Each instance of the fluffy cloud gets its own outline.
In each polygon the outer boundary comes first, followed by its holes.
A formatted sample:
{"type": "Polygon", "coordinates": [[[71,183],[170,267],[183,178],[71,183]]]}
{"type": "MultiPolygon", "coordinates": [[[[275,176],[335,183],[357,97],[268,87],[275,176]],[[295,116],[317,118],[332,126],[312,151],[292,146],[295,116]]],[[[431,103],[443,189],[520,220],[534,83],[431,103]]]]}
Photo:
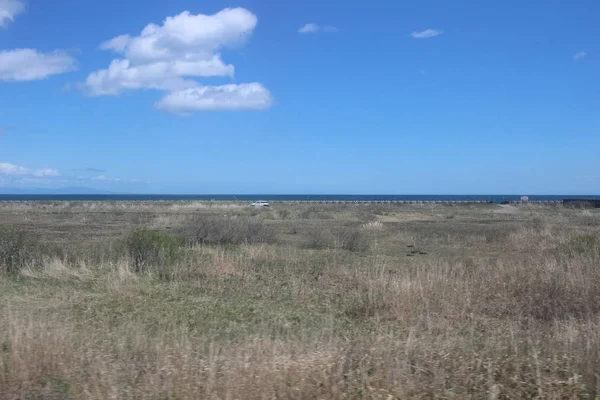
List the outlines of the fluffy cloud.
{"type": "Polygon", "coordinates": [[[5,27],[8,22],[14,21],[14,17],[24,11],[25,7],[22,1],[18,0],[0,0],[0,27],[5,27]]]}
{"type": "Polygon", "coordinates": [[[579,52],[575,54],[573,58],[577,61],[584,58],[586,56],[586,52],[584,51],[579,51],[579,52]]]}
{"type": "Polygon", "coordinates": [[[150,89],[170,92],[156,105],[160,108],[179,114],[186,113],[195,110],[257,108],[253,102],[255,97],[242,95],[231,96],[238,101],[223,101],[223,92],[246,93],[248,86],[253,87],[260,86],[263,94],[269,95],[268,104],[271,104],[269,92],[256,83],[236,85],[204,86],[195,79],[210,77],[234,77],[235,67],[222,61],[220,50],[243,44],[257,24],[257,17],[245,8],[228,8],[212,15],[193,15],[186,11],[178,15],[166,18],[162,25],[148,24],[138,36],[121,35],[100,44],[100,49],[113,51],[122,57],[112,61],[108,68],[93,72],[86,79],[84,86],[90,95],[118,95],[127,90],[150,89]],[[198,107],[199,99],[201,104],[237,104],[237,106],[198,107]],[[191,106],[189,101],[182,101],[183,98],[194,99],[191,106]],[[241,104],[245,98],[250,104],[241,104]],[[184,109],[177,109],[179,103],[184,109]]]}
{"type": "Polygon", "coordinates": [[[0,175],[16,176],[23,175],[29,175],[39,177],[58,176],[60,175],[58,171],[54,169],[38,169],[36,170],[8,163],[0,163],[0,175]]]}
{"type": "Polygon", "coordinates": [[[184,115],[197,111],[232,110],[256,110],[269,108],[272,103],[271,95],[268,90],[258,83],[247,84],[214,86],[206,86],[175,91],[167,95],[156,104],[157,108],[166,111],[184,115]]]}
{"type": "Polygon", "coordinates": [[[201,77],[233,75],[234,69],[233,65],[224,65],[216,54],[212,59],[191,61],[182,60],[162,61],[138,65],[133,65],[129,59],[118,59],[111,62],[109,68],[91,73],[87,78],[86,83],[92,95],[117,95],[128,89],[153,89],[169,91],[199,86],[199,83],[193,80],[181,78],[184,76],[192,76],[201,77]]]}
{"type": "Polygon", "coordinates": [[[43,79],[53,75],[75,70],[77,68],[76,61],[64,51],[58,51],[43,53],[33,49],[14,49],[16,50],[0,51],[0,81],[27,81],[43,79]]]}
{"type": "MultiPolygon", "coordinates": [[[[69,54],[64,51],[57,50],[52,52],[40,52],[34,49],[23,48],[10,50],[0,51],[0,81],[27,81],[43,79],[55,74],[59,74],[77,69],[77,63],[69,54]]],[[[6,26],[7,21],[13,21],[15,16],[25,10],[23,2],[19,0],[0,0],[0,27],[6,26]]]]}
{"type": "Polygon", "coordinates": [[[256,16],[244,8],[228,8],[210,16],[201,14],[193,15],[186,11],[174,17],[167,17],[162,27],[151,23],[145,27],[139,36],[131,38],[126,35],[115,38],[103,45],[126,55],[127,58],[135,62],[143,62],[171,60],[180,58],[191,59],[204,59],[217,49],[227,46],[241,44],[247,36],[251,34],[257,23],[256,16]]]}
{"type": "Polygon", "coordinates": [[[415,32],[411,33],[411,36],[416,39],[425,39],[435,37],[440,35],[443,34],[443,30],[427,29],[426,30],[419,32],[415,32]]]}

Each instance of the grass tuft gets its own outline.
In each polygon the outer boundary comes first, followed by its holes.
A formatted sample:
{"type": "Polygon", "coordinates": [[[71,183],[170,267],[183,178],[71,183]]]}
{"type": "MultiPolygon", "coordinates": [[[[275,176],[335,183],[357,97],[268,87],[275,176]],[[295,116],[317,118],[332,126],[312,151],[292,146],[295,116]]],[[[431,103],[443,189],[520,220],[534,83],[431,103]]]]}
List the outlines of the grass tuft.
{"type": "Polygon", "coordinates": [[[0,273],[12,275],[19,272],[24,268],[33,266],[41,260],[42,256],[42,252],[38,235],[13,227],[0,227],[0,273]]]}
{"type": "Polygon", "coordinates": [[[125,241],[127,251],[130,258],[133,271],[137,273],[144,273],[149,272],[153,268],[160,268],[174,263],[181,257],[181,250],[185,243],[185,238],[168,233],[141,228],[135,230],[129,234],[125,241]]]}

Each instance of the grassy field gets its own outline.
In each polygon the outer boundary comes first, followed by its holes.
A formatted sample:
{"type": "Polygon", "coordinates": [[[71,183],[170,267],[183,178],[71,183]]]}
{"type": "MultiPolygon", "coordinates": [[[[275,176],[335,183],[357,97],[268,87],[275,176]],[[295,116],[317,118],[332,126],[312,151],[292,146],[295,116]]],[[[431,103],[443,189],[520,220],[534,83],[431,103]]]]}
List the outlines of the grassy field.
{"type": "Polygon", "coordinates": [[[265,211],[234,203],[168,202],[0,202],[0,399],[409,399],[413,398],[498,399],[533,398],[559,399],[600,397],[600,211],[528,205],[507,212],[494,205],[276,205],[265,211]]]}

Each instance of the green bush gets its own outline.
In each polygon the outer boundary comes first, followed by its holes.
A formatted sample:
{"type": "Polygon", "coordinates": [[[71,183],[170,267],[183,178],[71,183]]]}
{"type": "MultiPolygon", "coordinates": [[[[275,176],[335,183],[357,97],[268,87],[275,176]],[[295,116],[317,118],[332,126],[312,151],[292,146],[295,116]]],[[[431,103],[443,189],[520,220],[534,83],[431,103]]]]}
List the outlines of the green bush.
{"type": "Polygon", "coordinates": [[[42,255],[38,236],[32,233],[10,227],[0,227],[0,273],[11,274],[17,273],[24,267],[33,265],[40,261],[42,255]]]}
{"type": "Polygon", "coordinates": [[[126,239],[125,245],[131,260],[133,271],[137,273],[142,272],[147,272],[154,268],[162,268],[177,261],[182,253],[182,248],[185,244],[185,239],[182,237],[163,232],[146,229],[135,229],[126,239]]]}

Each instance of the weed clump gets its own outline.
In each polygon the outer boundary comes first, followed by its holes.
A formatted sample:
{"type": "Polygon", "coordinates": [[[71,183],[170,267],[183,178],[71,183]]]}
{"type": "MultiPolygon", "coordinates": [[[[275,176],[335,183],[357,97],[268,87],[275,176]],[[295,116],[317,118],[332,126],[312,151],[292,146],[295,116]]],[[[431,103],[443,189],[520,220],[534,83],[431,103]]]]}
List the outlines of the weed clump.
{"type": "Polygon", "coordinates": [[[324,230],[315,230],[309,234],[304,243],[304,247],[310,249],[323,249],[334,248],[335,240],[335,236],[330,231],[324,230]]]}
{"type": "Polygon", "coordinates": [[[261,221],[256,219],[234,218],[202,217],[197,217],[187,221],[180,227],[176,231],[180,233],[193,243],[198,244],[233,245],[248,244],[275,243],[275,232],[261,221]]]}
{"type": "Polygon", "coordinates": [[[139,273],[148,272],[153,268],[158,268],[175,263],[180,257],[182,248],[185,244],[185,239],[180,236],[168,233],[141,228],[135,230],[129,234],[125,241],[125,246],[131,261],[131,265],[134,272],[139,273]]]}
{"type": "Polygon", "coordinates": [[[593,248],[599,244],[598,240],[595,236],[587,234],[589,235],[574,235],[569,238],[569,243],[575,251],[580,252],[584,252],[593,248]]]}
{"type": "Polygon", "coordinates": [[[317,249],[340,249],[355,252],[364,252],[369,250],[370,244],[368,239],[362,232],[355,230],[338,230],[334,231],[322,230],[316,230],[311,232],[304,244],[304,248],[317,249]]]}
{"type": "Polygon", "coordinates": [[[0,273],[7,274],[15,274],[24,268],[38,263],[42,257],[40,244],[38,235],[22,230],[11,227],[0,227],[0,273]]]}
{"type": "Polygon", "coordinates": [[[364,252],[369,250],[370,244],[365,235],[360,232],[361,231],[353,230],[348,231],[344,230],[337,233],[337,241],[338,247],[344,250],[355,252],[364,252]]]}

